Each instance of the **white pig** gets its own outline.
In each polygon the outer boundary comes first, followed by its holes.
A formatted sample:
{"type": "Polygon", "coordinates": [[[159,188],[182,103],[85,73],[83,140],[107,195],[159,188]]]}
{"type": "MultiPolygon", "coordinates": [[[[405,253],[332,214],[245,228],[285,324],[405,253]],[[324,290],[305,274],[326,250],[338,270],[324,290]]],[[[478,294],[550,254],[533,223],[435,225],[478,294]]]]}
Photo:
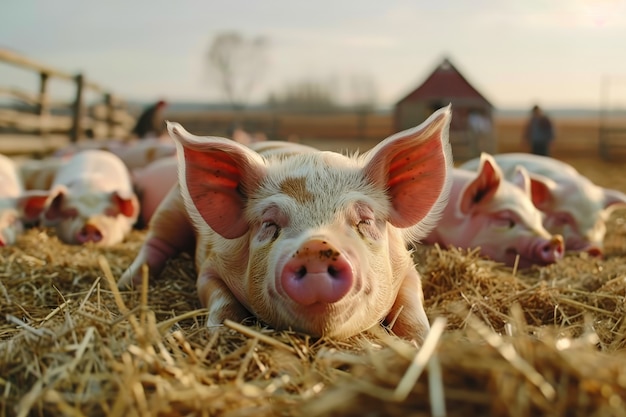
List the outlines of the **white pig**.
{"type": "MultiPolygon", "coordinates": [[[[594,184],[570,165],[550,157],[522,153],[494,154],[494,159],[500,165],[505,176],[510,178],[514,174],[516,166],[523,166],[529,171],[531,180],[531,195],[536,206],[545,214],[543,222],[546,229],[552,233],[561,234],[564,238],[566,251],[585,251],[597,257],[602,254],[603,242],[606,231],[606,221],[613,209],[626,206],[626,195],[620,191],[603,188],[594,184]]],[[[461,168],[474,169],[478,166],[479,160],[470,160],[463,164],[461,168]]]]}
{"type": "Polygon", "coordinates": [[[73,155],[56,173],[50,194],[41,218],[45,226],[54,226],[59,239],[68,244],[83,244],[89,242],[104,246],[108,246],[121,242],[132,228],[139,214],[139,202],[133,191],[129,173],[126,167],[118,157],[107,151],[97,150],[86,150],[73,155]]]}
{"type": "Polygon", "coordinates": [[[10,245],[14,244],[19,234],[23,231],[24,223],[29,223],[36,220],[41,212],[45,203],[48,194],[44,191],[25,191],[20,178],[17,167],[13,160],[3,155],[0,155],[0,246],[10,245]]]}
{"type": "Polygon", "coordinates": [[[278,153],[267,158],[232,140],[191,135],[178,124],[168,123],[168,130],[177,143],[179,163],[179,186],[170,193],[153,217],[146,240],[137,257],[119,282],[120,287],[140,283],[140,266],[146,263],[153,275],[160,273],[169,257],[195,246],[195,262],[198,273],[197,288],[201,303],[208,308],[208,326],[219,325],[224,319],[241,320],[252,315],[277,328],[292,328],[314,336],[349,337],[380,323],[393,323],[392,331],[400,336],[421,342],[429,327],[424,309],[420,279],[406,244],[422,237],[434,226],[448,195],[451,157],[448,139],[450,108],[438,110],[421,126],[390,136],[364,155],[350,157],[332,152],[311,151],[278,153]]]}
{"type": "Polygon", "coordinates": [[[483,153],[480,159],[480,166],[477,172],[460,169],[453,169],[453,183],[449,201],[442,218],[423,242],[432,244],[437,243],[445,247],[450,246],[468,249],[480,247],[481,254],[494,260],[512,267],[519,256],[518,266],[522,268],[553,263],[562,258],[564,250],[562,237],[558,235],[554,236],[545,230],[542,224],[542,213],[534,206],[530,196],[530,181],[525,168],[518,168],[510,181],[505,180],[497,164],[491,155],[483,153]]]}

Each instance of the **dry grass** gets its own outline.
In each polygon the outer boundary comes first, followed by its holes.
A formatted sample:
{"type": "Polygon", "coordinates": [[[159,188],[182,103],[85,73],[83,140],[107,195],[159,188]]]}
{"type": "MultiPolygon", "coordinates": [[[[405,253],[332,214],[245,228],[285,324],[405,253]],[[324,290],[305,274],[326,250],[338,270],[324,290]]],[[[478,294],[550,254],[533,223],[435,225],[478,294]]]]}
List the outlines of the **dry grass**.
{"type": "Polygon", "coordinates": [[[318,340],[291,332],[277,332],[255,323],[228,323],[219,329],[207,329],[195,295],[193,266],[188,255],[172,260],[165,272],[143,293],[118,293],[114,284],[138,249],[144,232],[134,232],[129,241],[109,249],[65,246],[46,232],[29,230],[14,247],[0,248],[0,416],[62,415],[75,416],[365,416],[474,415],[519,416],[548,415],[589,416],[626,416],[626,324],[624,320],[626,289],[626,211],[617,211],[610,220],[606,259],[598,260],[572,254],[556,265],[519,272],[477,257],[477,253],[419,247],[414,255],[424,279],[426,309],[434,327],[422,350],[377,329],[346,341],[318,340]]]}

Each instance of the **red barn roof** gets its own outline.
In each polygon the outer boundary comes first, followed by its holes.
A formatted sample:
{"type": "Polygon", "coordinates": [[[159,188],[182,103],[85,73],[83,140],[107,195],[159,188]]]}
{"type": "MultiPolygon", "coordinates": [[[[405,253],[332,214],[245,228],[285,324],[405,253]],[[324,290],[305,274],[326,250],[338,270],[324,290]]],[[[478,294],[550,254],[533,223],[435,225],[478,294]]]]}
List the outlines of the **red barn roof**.
{"type": "Polygon", "coordinates": [[[491,103],[469,83],[457,69],[452,64],[448,59],[444,59],[442,63],[430,74],[422,84],[399,101],[398,103],[407,101],[449,98],[466,98],[479,99],[492,107],[491,103]]]}

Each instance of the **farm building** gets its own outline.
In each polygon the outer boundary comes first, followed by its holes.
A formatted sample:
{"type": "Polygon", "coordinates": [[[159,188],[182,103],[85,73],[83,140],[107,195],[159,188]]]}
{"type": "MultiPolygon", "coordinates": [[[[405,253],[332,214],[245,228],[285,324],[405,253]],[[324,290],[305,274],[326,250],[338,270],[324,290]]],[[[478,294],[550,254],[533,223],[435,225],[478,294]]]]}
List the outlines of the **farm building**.
{"type": "Polygon", "coordinates": [[[481,151],[492,152],[496,151],[495,137],[492,130],[492,117],[493,105],[471,84],[446,57],[427,78],[424,82],[396,103],[394,110],[394,121],[397,132],[417,125],[427,118],[433,111],[450,103],[452,104],[453,114],[450,130],[450,139],[455,160],[469,159],[479,155],[481,151]]]}

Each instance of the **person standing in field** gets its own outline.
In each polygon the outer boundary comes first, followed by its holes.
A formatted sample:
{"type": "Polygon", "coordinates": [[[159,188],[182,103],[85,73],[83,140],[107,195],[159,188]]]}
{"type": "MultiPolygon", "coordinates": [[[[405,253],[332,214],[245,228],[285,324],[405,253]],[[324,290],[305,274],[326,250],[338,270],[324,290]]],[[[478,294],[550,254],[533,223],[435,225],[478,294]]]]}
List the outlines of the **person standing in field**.
{"type": "Polygon", "coordinates": [[[165,134],[166,128],[163,113],[167,104],[164,100],[161,100],[146,108],[139,117],[131,133],[138,139],[151,138],[159,138],[165,134]]]}
{"type": "Polygon", "coordinates": [[[551,120],[546,116],[538,105],[535,105],[532,109],[531,116],[525,127],[523,138],[530,147],[531,153],[544,156],[550,156],[550,146],[554,138],[554,130],[551,120]]]}

